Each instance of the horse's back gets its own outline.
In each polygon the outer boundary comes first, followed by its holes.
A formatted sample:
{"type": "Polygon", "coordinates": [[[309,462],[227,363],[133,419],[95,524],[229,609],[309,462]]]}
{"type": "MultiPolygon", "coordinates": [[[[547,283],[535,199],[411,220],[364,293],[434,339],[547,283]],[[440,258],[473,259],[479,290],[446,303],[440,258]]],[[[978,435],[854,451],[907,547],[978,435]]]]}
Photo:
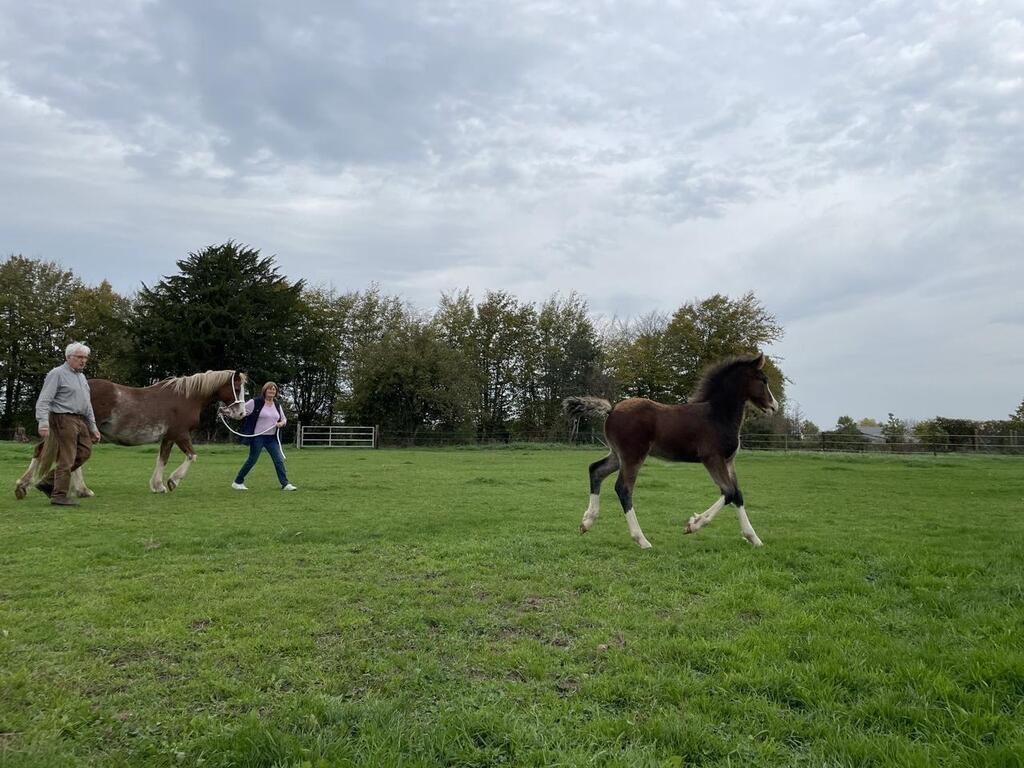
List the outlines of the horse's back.
{"type": "Polygon", "coordinates": [[[659,419],[664,418],[664,412],[667,406],[645,398],[628,398],[615,404],[605,420],[605,434],[609,442],[620,456],[643,456],[650,452],[650,448],[656,439],[659,419]]]}
{"type": "MultiPolygon", "coordinates": [[[[102,379],[90,380],[91,399],[98,427],[106,439],[122,445],[142,445],[160,441],[170,431],[178,432],[173,415],[183,416],[181,409],[173,407],[178,398],[169,398],[155,387],[133,387],[102,379]]],[[[191,420],[184,419],[186,433],[192,427],[191,420]]]]}
{"type": "Polygon", "coordinates": [[[618,450],[636,456],[654,455],[670,461],[695,462],[701,461],[704,453],[703,427],[706,421],[701,412],[703,404],[672,405],[659,403],[645,398],[630,398],[617,403],[609,415],[605,427],[607,438],[618,450]]]}

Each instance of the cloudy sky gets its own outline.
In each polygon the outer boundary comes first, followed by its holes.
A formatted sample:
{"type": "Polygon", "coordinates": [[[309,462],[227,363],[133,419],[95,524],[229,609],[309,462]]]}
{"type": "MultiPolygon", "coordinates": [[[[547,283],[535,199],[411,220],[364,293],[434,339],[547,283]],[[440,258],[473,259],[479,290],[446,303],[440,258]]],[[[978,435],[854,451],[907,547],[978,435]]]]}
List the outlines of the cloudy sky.
{"type": "Polygon", "coordinates": [[[752,289],[787,332],[771,350],[791,380],[790,397],[823,428],[840,416],[1005,418],[1024,398],[1024,1],[888,0],[698,3],[439,0],[395,3],[0,0],[0,256],[16,253],[60,262],[92,284],[106,278],[124,293],[174,272],[176,259],[231,238],[276,255],[285,275],[350,291],[374,283],[429,310],[443,291],[503,289],[532,302],[576,290],[599,317],[634,317],[720,292],[736,296],[752,289]]]}

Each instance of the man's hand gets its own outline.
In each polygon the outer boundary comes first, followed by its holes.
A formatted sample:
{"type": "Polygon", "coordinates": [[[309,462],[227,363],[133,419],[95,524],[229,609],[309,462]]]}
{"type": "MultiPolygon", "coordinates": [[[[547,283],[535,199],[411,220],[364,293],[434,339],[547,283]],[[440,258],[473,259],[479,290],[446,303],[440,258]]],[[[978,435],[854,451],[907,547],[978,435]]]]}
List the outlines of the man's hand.
{"type": "Polygon", "coordinates": [[[92,437],[93,443],[98,443],[101,439],[101,435],[99,431],[96,431],[92,432],[92,437]]]}
{"type": "Polygon", "coordinates": [[[40,426],[38,429],[39,436],[45,440],[48,436],[49,430],[48,426],[40,426]]]}

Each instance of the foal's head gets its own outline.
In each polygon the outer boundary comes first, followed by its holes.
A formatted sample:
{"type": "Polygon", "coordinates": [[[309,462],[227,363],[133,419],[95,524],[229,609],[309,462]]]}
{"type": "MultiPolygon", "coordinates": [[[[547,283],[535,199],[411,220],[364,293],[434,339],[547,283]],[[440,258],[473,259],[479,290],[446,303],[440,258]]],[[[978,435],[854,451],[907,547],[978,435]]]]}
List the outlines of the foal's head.
{"type": "Polygon", "coordinates": [[[738,405],[749,402],[768,415],[778,411],[779,405],[770,389],[767,375],[764,370],[766,359],[762,353],[751,357],[742,357],[726,360],[711,367],[703,376],[690,402],[708,402],[725,405],[738,405]]]}

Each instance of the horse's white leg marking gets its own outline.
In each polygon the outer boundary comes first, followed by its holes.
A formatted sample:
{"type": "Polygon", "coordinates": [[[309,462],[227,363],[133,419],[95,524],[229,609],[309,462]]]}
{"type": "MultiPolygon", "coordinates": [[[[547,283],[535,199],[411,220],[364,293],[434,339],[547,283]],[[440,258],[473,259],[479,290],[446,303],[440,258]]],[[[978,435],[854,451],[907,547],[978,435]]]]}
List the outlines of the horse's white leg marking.
{"type": "Polygon", "coordinates": [[[158,453],[156,461],[156,466],[150,481],[150,488],[153,493],[165,493],[168,489],[163,483],[162,477],[165,463],[160,454],[158,453]]]}
{"type": "Polygon", "coordinates": [[[702,514],[692,516],[689,520],[684,531],[687,534],[696,532],[705,525],[711,522],[718,513],[725,505],[725,496],[721,495],[717,501],[702,514]]]}
{"type": "Polygon", "coordinates": [[[174,490],[187,473],[193,463],[196,459],[196,453],[186,455],[185,461],[175,470],[168,480],[167,485],[170,491],[174,490]]]}
{"type": "Polygon", "coordinates": [[[92,497],[96,494],[86,486],[82,472],[82,468],[80,467],[71,473],[69,491],[80,497],[92,497]]]}
{"type": "Polygon", "coordinates": [[[590,530],[599,515],[600,509],[600,494],[590,494],[588,507],[584,514],[580,527],[580,533],[583,534],[590,530]]]}
{"type": "Polygon", "coordinates": [[[762,546],[762,542],[757,535],[750,523],[744,506],[739,506],[737,513],[739,522],[743,536],[754,546],[758,547],[762,546]]]}
{"type": "Polygon", "coordinates": [[[636,518],[635,510],[632,507],[625,515],[632,539],[643,549],[651,548],[651,545],[644,535],[640,527],[636,518]]]}
{"type": "Polygon", "coordinates": [[[33,457],[27,470],[19,479],[16,484],[15,495],[18,500],[23,499],[26,495],[38,463],[37,459],[33,457]]]}

